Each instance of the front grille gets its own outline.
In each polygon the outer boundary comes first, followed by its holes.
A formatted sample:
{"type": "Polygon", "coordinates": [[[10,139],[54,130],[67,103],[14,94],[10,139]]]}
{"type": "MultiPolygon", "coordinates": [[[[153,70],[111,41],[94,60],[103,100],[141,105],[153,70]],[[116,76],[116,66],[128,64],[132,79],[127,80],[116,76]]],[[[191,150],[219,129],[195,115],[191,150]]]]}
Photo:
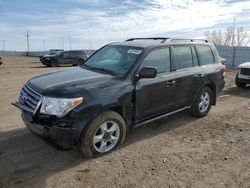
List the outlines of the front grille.
{"type": "Polygon", "coordinates": [[[250,69],[246,68],[241,68],[241,74],[244,75],[249,75],[250,77],[250,69]]]}
{"type": "Polygon", "coordinates": [[[41,99],[42,96],[38,93],[29,87],[30,86],[24,85],[25,86],[21,89],[20,93],[19,102],[25,105],[29,108],[34,112],[36,109],[40,99],[41,99]]]}

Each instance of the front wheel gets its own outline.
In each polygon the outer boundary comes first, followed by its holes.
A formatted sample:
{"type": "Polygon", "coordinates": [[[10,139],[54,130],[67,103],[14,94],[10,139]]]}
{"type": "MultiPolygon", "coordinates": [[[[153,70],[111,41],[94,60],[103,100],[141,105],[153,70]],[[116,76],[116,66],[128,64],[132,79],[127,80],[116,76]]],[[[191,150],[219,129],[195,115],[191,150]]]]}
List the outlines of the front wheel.
{"type": "Polygon", "coordinates": [[[196,100],[191,108],[191,114],[197,117],[203,117],[207,115],[211,107],[212,97],[212,92],[210,88],[208,87],[204,87],[200,92],[196,100]]]}
{"type": "Polygon", "coordinates": [[[126,135],[126,124],[122,116],[117,113],[112,111],[107,111],[109,112],[104,112],[93,120],[84,131],[81,136],[80,144],[79,149],[82,154],[87,158],[90,158],[100,156],[109,153],[117,148],[120,144],[124,142],[126,135]]]}
{"type": "Polygon", "coordinates": [[[52,60],[50,63],[51,67],[57,67],[59,65],[57,60],[52,60]]]}

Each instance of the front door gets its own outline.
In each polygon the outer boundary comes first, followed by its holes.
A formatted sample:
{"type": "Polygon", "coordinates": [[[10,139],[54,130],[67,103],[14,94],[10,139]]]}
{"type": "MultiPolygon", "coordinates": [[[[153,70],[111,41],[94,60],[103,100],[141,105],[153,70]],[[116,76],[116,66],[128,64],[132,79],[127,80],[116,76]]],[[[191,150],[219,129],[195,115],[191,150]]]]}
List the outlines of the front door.
{"type": "Polygon", "coordinates": [[[137,82],[136,87],[136,123],[170,111],[175,108],[175,73],[171,72],[170,57],[170,52],[168,47],[164,48],[156,49],[148,54],[144,59],[140,66],[140,68],[148,66],[153,67],[157,69],[157,77],[152,79],[141,79],[137,82]]]}

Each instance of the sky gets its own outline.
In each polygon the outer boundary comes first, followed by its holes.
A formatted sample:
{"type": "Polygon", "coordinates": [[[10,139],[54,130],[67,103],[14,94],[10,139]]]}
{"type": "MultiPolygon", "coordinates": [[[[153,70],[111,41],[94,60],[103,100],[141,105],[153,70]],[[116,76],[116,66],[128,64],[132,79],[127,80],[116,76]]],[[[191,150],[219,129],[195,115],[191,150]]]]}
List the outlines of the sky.
{"type": "Polygon", "coordinates": [[[246,1],[230,0],[213,0],[209,1],[205,0],[0,0],[0,50],[3,50],[3,45],[5,42],[5,50],[27,51],[27,47],[26,32],[29,31],[30,37],[30,51],[54,49],[55,48],[74,49],[97,49],[106,44],[116,41],[122,41],[128,38],[137,37],[169,37],[192,38],[204,38],[204,32],[208,30],[226,30],[226,28],[234,25],[234,17],[236,20],[236,27],[244,27],[250,31],[250,0],[246,1]]]}

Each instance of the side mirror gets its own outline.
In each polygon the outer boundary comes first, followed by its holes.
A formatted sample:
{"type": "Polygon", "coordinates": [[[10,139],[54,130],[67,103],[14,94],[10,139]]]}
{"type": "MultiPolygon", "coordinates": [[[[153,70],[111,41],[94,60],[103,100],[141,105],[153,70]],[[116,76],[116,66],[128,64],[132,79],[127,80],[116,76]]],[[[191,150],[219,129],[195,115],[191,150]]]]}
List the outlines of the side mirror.
{"type": "Polygon", "coordinates": [[[157,74],[157,69],[153,67],[142,67],[142,68],[139,73],[139,79],[144,78],[155,78],[157,74]]]}

